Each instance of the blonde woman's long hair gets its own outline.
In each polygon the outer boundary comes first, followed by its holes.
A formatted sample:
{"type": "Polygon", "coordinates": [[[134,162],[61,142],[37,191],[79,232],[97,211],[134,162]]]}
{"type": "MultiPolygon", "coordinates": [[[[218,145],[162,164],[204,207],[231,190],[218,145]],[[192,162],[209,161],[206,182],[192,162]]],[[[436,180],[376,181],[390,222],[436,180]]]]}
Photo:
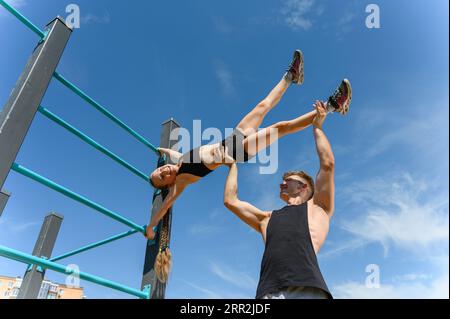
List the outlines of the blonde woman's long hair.
{"type": "Polygon", "coordinates": [[[168,246],[164,250],[160,249],[156,257],[154,268],[156,275],[156,276],[160,282],[165,283],[167,282],[172,266],[172,255],[170,250],[168,246]]]}
{"type": "Polygon", "coordinates": [[[169,216],[167,214],[162,222],[161,229],[159,247],[159,251],[157,255],[155,260],[154,267],[155,273],[158,280],[163,283],[166,283],[168,279],[172,266],[172,256],[171,252],[169,248],[169,233],[168,229],[169,219],[168,221],[169,216]]]}

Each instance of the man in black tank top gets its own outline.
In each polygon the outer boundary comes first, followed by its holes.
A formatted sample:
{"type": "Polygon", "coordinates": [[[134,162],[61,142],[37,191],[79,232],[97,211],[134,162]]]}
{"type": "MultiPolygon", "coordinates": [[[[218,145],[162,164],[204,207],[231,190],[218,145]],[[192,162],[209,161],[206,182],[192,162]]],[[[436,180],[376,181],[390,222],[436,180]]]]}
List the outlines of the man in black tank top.
{"type": "Polygon", "coordinates": [[[237,198],[237,167],[235,162],[231,165],[224,192],[224,205],[243,221],[260,233],[265,244],[265,249],[261,264],[260,277],[255,298],[274,299],[328,299],[332,296],[321,273],[316,256],[324,242],[328,233],[329,223],[334,210],[334,156],[330,145],[322,129],[327,113],[325,104],[319,101],[315,103],[317,114],[313,122],[313,132],[320,164],[320,168],[315,181],[303,171],[298,171],[285,173],[280,187],[280,198],[287,204],[283,208],[271,211],[263,211],[248,203],[237,198]]]}

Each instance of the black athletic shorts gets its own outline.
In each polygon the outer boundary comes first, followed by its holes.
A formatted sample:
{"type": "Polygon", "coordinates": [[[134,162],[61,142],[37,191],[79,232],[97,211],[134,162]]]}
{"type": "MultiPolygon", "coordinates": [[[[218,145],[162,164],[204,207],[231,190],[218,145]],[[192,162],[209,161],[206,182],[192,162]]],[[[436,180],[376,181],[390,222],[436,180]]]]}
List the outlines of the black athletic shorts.
{"type": "Polygon", "coordinates": [[[250,157],[244,148],[243,141],[247,136],[239,129],[235,129],[232,134],[222,141],[221,145],[227,148],[228,154],[230,156],[237,162],[247,162],[250,157]]]}

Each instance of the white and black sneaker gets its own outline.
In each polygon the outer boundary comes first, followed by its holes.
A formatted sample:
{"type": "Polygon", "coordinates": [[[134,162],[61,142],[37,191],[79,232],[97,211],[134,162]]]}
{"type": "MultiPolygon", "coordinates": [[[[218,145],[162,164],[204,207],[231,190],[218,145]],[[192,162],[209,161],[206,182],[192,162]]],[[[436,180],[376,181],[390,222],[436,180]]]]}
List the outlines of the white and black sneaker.
{"type": "Polygon", "coordinates": [[[339,86],[335,91],[328,99],[327,104],[327,108],[328,112],[337,112],[343,115],[346,115],[349,109],[350,104],[352,97],[352,91],[350,82],[348,79],[344,79],[339,86]]]}
{"type": "Polygon", "coordinates": [[[296,50],[293,55],[293,58],[284,76],[285,79],[290,82],[295,84],[300,85],[303,83],[304,79],[304,66],[303,55],[301,51],[300,50],[296,50]]]}

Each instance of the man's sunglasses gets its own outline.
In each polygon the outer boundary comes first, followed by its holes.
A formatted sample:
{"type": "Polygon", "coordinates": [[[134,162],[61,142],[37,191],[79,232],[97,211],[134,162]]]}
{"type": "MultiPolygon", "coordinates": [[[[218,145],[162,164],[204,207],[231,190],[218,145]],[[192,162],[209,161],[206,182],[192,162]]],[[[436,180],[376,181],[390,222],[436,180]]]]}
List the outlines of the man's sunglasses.
{"type": "Polygon", "coordinates": [[[286,178],[282,181],[289,182],[295,182],[299,183],[303,188],[304,184],[305,186],[306,184],[296,179],[288,178],[286,178]]]}

